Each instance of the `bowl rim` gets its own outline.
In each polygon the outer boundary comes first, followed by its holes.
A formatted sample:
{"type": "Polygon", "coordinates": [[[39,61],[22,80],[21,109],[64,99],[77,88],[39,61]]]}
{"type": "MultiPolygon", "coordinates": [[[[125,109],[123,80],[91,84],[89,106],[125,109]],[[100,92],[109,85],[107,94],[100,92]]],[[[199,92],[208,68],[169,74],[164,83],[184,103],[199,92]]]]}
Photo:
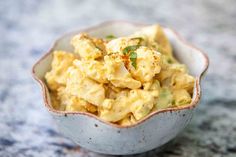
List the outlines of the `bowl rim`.
{"type": "Polygon", "coordinates": [[[105,124],[106,125],[120,129],[125,128],[131,128],[140,125],[152,117],[162,113],[171,112],[169,113],[175,112],[179,112],[182,110],[187,110],[192,109],[196,107],[200,99],[201,95],[201,78],[203,77],[207,70],[209,66],[209,59],[205,52],[204,52],[198,48],[189,43],[184,39],[174,30],[168,27],[163,28],[167,29],[173,33],[177,38],[179,40],[184,44],[190,48],[196,50],[195,53],[200,53],[203,55],[204,61],[204,68],[202,72],[201,72],[199,76],[196,76],[195,86],[196,90],[196,96],[194,100],[189,104],[183,106],[175,107],[168,108],[155,111],[151,113],[142,119],[138,121],[134,124],[126,126],[123,126],[109,122],[106,121],[101,119],[97,116],[91,113],[86,112],[74,111],[61,111],[53,109],[49,104],[49,99],[47,93],[47,87],[45,83],[39,78],[38,78],[36,74],[35,69],[41,61],[51,54],[54,48],[63,37],[67,35],[71,35],[78,32],[84,32],[92,30],[109,25],[116,23],[122,23],[134,25],[139,26],[145,26],[149,24],[140,23],[131,21],[121,20],[112,20],[114,21],[109,21],[103,22],[94,26],[89,27],[72,31],[68,33],[64,33],[63,35],[56,39],[49,50],[34,64],[32,68],[31,73],[34,79],[38,82],[41,87],[42,92],[43,96],[44,105],[48,110],[51,113],[59,116],[63,116],[67,117],[69,115],[82,115],[86,116],[90,118],[93,118],[105,124]]]}

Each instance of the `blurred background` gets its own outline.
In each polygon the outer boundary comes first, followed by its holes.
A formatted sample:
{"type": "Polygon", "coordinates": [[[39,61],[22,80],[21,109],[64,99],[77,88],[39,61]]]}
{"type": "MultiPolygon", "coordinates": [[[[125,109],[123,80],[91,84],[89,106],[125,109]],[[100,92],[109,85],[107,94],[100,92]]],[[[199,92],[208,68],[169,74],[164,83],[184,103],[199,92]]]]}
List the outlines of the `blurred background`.
{"type": "Polygon", "coordinates": [[[203,95],[201,103],[198,107],[191,123],[171,144],[167,149],[158,154],[155,150],[137,156],[191,157],[200,156],[212,157],[211,156],[221,157],[219,156],[236,157],[236,37],[236,0],[230,0],[219,1],[213,0],[135,0],[60,0],[0,0],[0,33],[1,37],[0,42],[0,157],[43,156],[76,156],[80,157],[91,156],[97,156],[102,157],[106,155],[99,155],[78,147],[69,140],[60,135],[53,122],[51,117],[43,106],[41,91],[39,87],[33,80],[31,76],[31,67],[50,47],[54,41],[64,33],[73,30],[95,25],[108,20],[127,20],[149,24],[160,23],[161,25],[170,27],[176,30],[187,40],[197,47],[203,50],[208,54],[210,61],[210,67],[206,76],[202,83],[203,87],[203,95]]]}

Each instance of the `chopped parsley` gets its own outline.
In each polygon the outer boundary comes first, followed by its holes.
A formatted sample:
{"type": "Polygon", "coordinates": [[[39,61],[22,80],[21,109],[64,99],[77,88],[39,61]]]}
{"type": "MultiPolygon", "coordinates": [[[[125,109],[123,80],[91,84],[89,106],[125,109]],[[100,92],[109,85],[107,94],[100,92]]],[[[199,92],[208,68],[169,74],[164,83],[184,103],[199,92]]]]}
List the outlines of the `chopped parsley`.
{"type": "Polygon", "coordinates": [[[133,45],[131,46],[127,46],[127,47],[123,49],[123,54],[125,55],[129,55],[129,58],[131,62],[131,65],[136,69],[137,66],[136,61],[137,57],[137,53],[134,51],[138,49],[140,45],[133,45]]]}
{"type": "Polygon", "coordinates": [[[139,48],[139,45],[131,45],[133,46],[128,46],[123,49],[123,54],[125,54],[125,55],[130,53],[131,52],[132,52],[139,48]]]}
{"type": "Polygon", "coordinates": [[[114,35],[110,34],[111,35],[107,35],[106,38],[107,39],[115,39],[116,37],[114,35]]]}
{"type": "Polygon", "coordinates": [[[173,62],[171,58],[168,58],[167,61],[167,63],[172,64],[170,63],[174,63],[173,62]]]}
{"type": "Polygon", "coordinates": [[[100,48],[101,47],[95,46],[98,50],[102,51],[102,49],[100,48]]]}
{"type": "Polygon", "coordinates": [[[137,66],[136,61],[137,57],[137,53],[135,52],[131,52],[129,55],[132,66],[136,69],[137,66]]]}
{"type": "Polygon", "coordinates": [[[141,37],[133,37],[135,38],[131,38],[131,40],[139,40],[138,45],[140,45],[142,41],[143,41],[145,40],[141,37]]]}

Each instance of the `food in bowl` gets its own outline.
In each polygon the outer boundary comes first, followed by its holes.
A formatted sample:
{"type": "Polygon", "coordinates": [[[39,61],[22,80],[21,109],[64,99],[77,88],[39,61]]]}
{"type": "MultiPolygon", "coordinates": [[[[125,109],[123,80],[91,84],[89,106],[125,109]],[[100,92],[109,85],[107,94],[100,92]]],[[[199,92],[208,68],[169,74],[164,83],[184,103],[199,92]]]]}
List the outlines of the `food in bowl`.
{"type": "Polygon", "coordinates": [[[133,34],[123,37],[116,37],[113,35],[109,35],[104,39],[92,37],[85,33],[81,33],[74,36],[71,40],[71,44],[74,48],[74,52],[67,52],[59,50],[53,52],[53,59],[50,71],[46,73],[45,77],[47,85],[50,91],[52,107],[57,110],[66,111],[71,111],[88,112],[96,115],[101,119],[106,121],[124,126],[131,125],[142,119],[149,114],[155,111],[163,109],[177,107],[190,104],[191,103],[195,78],[189,74],[186,65],[179,63],[172,53],[172,48],[161,26],[157,25],[151,25],[143,28],[133,34]]]}

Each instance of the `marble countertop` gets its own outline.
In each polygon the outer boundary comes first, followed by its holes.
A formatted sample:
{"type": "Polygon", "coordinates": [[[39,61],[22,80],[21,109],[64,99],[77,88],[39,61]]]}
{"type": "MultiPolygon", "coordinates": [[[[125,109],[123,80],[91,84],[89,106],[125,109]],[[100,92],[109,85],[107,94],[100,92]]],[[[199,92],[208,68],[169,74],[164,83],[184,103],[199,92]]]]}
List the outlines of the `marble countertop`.
{"type": "Polygon", "coordinates": [[[106,0],[102,1],[94,0],[58,0],[46,1],[28,0],[20,1],[8,0],[6,1],[0,1],[0,32],[1,36],[0,43],[0,156],[5,157],[72,156],[83,157],[88,156],[103,157],[106,155],[99,155],[78,147],[59,133],[51,117],[43,106],[42,97],[39,86],[33,80],[30,73],[32,64],[47,51],[55,39],[65,32],[97,24],[104,21],[110,20],[121,19],[149,23],[157,23],[174,28],[191,43],[202,49],[209,55],[210,61],[210,67],[207,75],[202,83],[203,89],[203,95],[201,103],[198,107],[191,124],[163,151],[158,154],[155,150],[139,155],[135,155],[142,157],[147,156],[151,157],[155,156],[166,157],[200,157],[204,156],[209,157],[214,156],[236,157],[236,50],[236,12],[235,8],[236,4],[235,0],[216,1],[214,0],[181,0],[155,1],[157,0],[142,1],[132,0],[128,1],[124,0],[116,1],[106,0]]]}

